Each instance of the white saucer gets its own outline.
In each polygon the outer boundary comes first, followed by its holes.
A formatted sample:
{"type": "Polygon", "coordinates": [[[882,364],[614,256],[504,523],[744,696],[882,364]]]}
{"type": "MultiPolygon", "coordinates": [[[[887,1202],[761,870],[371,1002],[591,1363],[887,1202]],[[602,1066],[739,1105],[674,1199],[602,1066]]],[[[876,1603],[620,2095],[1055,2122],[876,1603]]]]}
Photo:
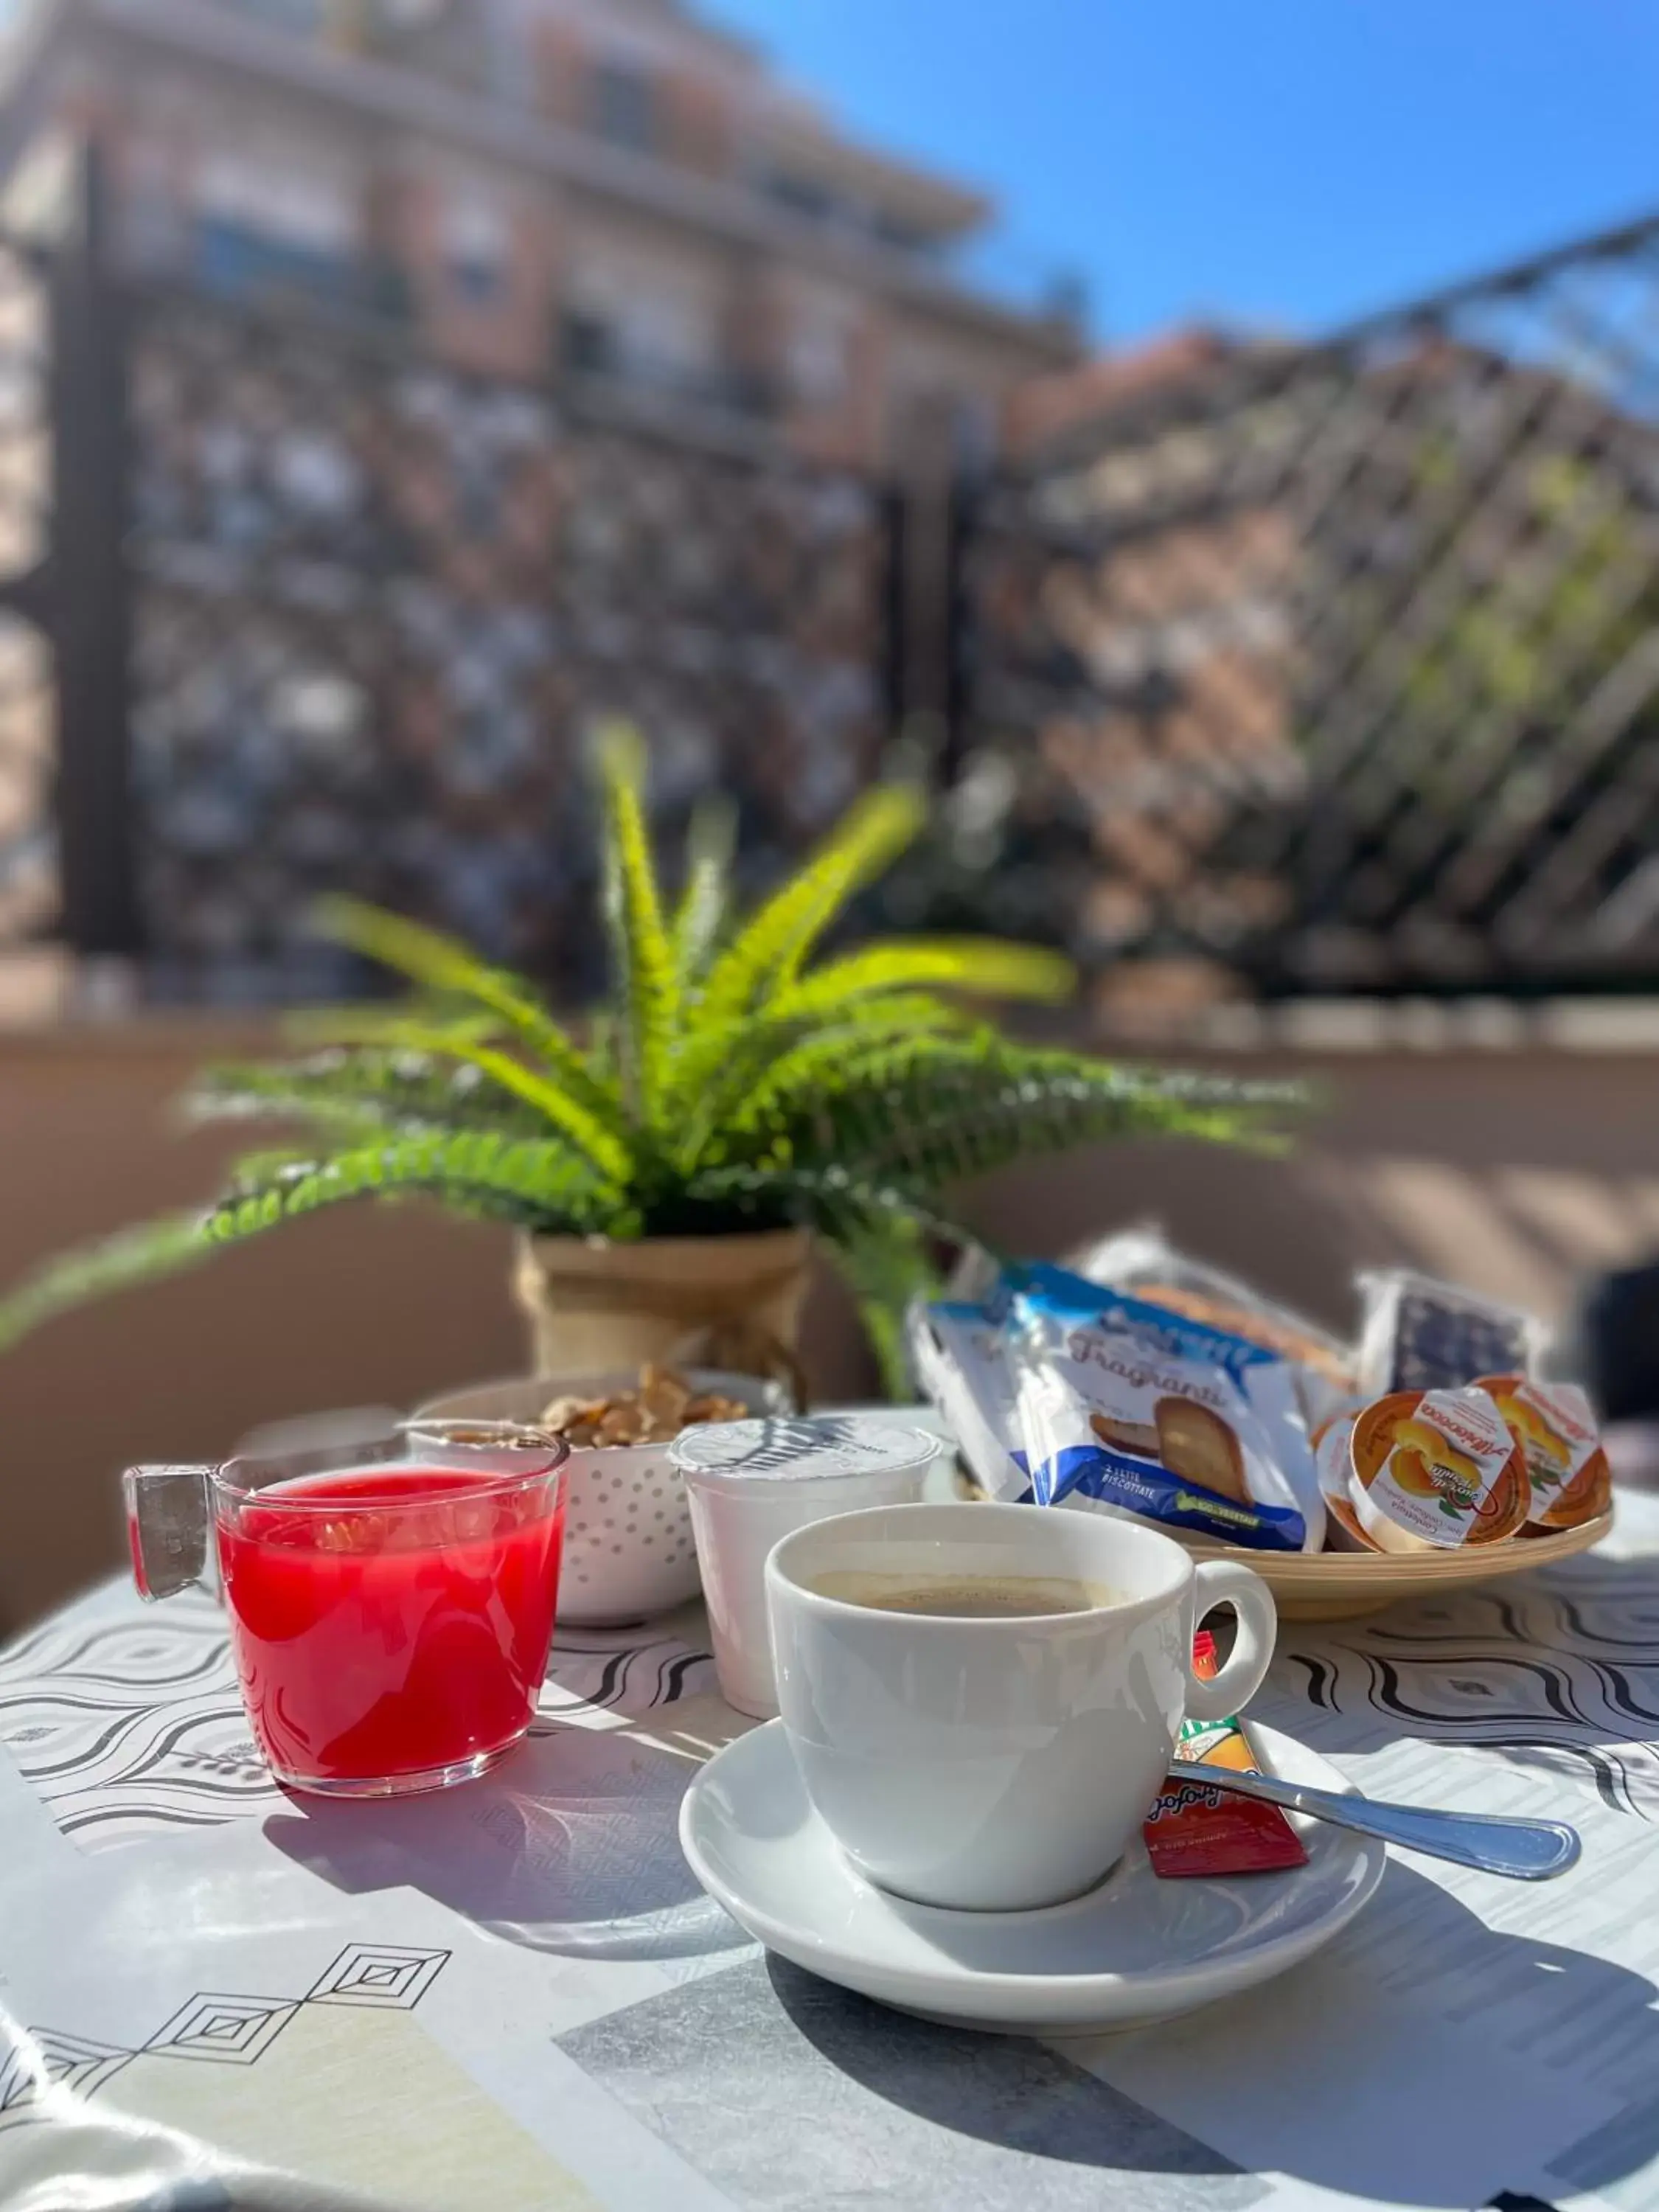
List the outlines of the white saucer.
{"type": "MultiPolygon", "coordinates": [[[[775,1721],[728,1744],[699,1773],[682,1804],[679,1836],[690,1866],[708,1891],[753,1936],[805,1969],[899,2008],[971,2027],[1064,2034],[1134,2025],[1176,2014],[1261,1983],[1310,1955],[1344,1927],[1370,1899],[1385,1870],[1384,1846],[1320,1821],[1296,1820],[1310,1857],[1304,1868],[1220,1879],[1158,1880],[1139,1841],[1097,1889],[1060,1906],[1019,1913],[972,1913],[910,1904],[877,1889],[853,1869],[809,1803],[781,1723],[775,1721]]],[[[1289,1737],[1252,1723],[1257,1752],[1269,1772],[1331,1790],[1350,1787],[1338,1771],[1289,1737]]]]}

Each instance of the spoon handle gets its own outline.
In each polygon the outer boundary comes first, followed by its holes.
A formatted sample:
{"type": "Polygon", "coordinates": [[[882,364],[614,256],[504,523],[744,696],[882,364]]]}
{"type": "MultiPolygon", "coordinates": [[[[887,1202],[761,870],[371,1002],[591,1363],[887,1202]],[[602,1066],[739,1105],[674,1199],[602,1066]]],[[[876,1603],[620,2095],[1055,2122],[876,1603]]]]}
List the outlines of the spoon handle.
{"type": "Polygon", "coordinates": [[[1182,1781],[1198,1777],[1223,1789],[1315,1817],[1418,1852],[1480,1871],[1522,1881],[1543,1881],[1564,1873],[1577,1862],[1583,1847],[1577,1832],[1565,1825],[1403,1806],[1310,1787],[1255,1773],[1244,1773],[1201,1761],[1175,1769],[1182,1781]]]}

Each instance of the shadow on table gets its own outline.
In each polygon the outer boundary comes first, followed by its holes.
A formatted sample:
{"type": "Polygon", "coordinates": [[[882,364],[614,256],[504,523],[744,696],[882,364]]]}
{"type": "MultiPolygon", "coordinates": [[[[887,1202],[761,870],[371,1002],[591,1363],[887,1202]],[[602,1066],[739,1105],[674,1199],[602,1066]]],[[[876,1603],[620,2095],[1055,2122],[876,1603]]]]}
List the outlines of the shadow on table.
{"type": "Polygon", "coordinates": [[[1237,2174],[1242,2170],[1228,2154],[1133,2103],[1073,2062],[1064,2044],[919,2020],[823,1981],[774,1954],[766,1961],[773,1998],[795,2030],[836,2070],[866,2094],[934,2127],[1049,2163],[1086,2166],[1115,2172],[1237,2174]]]}
{"type": "Polygon", "coordinates": [[[721,1742],[747,1726],[712,1698],[603,1729],[542,1723],[496,1773],[454,1790],[383,1804],[296,1798],[264,1823],[266,1838],[289,1857],[348,1894],[410,1886],[491,1932],[527,1948],[568,1955],[645,1960],[691,1957],[741,1950],[750,1941],[702,1891],[683,1858],[677,1835],[680,1802],[693,1771],[721,1742]]]}
{"type": "Polygon", "coordinates": [[[1035,2039],[927,2025],[829,1984],[775,1957],[748,1960],[578,2026],[559,2038],[561,2049],[735,2207],[860,2207],[866,2212],[1244,2212],[1269,2200],[1273,2187],[1035,2039]]]}
{"type": "Polygon", "coordinates": [[[924,2022],[821,1980],[775,1955],[686,1982],[570,2031],[561,2046],[738,2204],[779,2202],[778,2172],[796,2181],[809,2144],[817,2201],[953,2212],[959,2207],[1079,2212],[1120,2201],[1140,2212],[1241,2212],[1271,2200],[1279,2174],[1364,2202],[1425,2208],[1492,2203],[1504,2189],[1544,2202],[1617,2183],[1659,2152],[1659,2029],[1647,1980],[1563,1945],[1496,1930],[1436,1884],[1397,1862],[1356,1923],[1316,1959],[1245,1996],[1142,2031],[1044,2041],[924,2022]],[[1625,2112],[1593,2083],[1604,2066],[1641,2087],[1625,2112]],[[788,2142],[780,2145],[775,2114],[790,2115],[788,2142]]]}
{"type": "MultiPolygon", "coordinates": [[[[1134,2034],[1102,2036],[1055,2046],[1167,2118],[1194,2129],[1245,2167],[1401,2206],[1484,2203],[1503,2189],[1544,2198],[1610,2188],[1659,2155],[1659,1995],[1650,1978],[1557,1942],[1495,1928],[1437,1883],[1396,1860],[1373,1902],[1346,1933],[1313,1960],[1252,1993],[1134,2034]]],[[[1571,1929],[1571,1912],[1534,1895],[1530,1907],[1542,1927],[1571,1929]]],[[[1591,1911],[1580,1884],[1577,1910],[1591,1911]]]]}

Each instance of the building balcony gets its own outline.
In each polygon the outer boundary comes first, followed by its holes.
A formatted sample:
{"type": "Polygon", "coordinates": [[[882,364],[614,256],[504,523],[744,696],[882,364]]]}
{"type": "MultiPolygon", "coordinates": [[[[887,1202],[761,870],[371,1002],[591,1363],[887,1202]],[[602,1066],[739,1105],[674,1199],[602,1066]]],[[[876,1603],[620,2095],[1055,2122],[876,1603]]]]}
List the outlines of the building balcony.
{"type": "Polygon", "coordinates": [[[631,344],[616,325],[596,315],[568,311],[558,317],[554,347],[555,374],[590,392],[658,411],[690,412],[752,429],[769,428],[783,412],[782,393],[774,379],[737,364],[699,366],[668,359],[631,344]]]}
{"type": "MultiPolygon", "coordinates": [[[[939,230],[925,206],[913,221],[884,190],[854,195],[889,207],[885,223],[823,218],[817,207],[786,204],[791,193],[764,190],[756,174],[702,175],[594,129],[550,119],[516,87],[457,85],[447,73],[386,58],[366,37],[355,51],[349,40],[293,34],[309,16],[309,0],[264,0],[257,9],[230,0],[85,0],[88,19],[127,43],[280,93],[312,100],[357,135],[386,127],[428,133],[447,145],[585,191],[681,229],[776,254],[804,267],[912,303],[956,327],[1018,343],[1030,353],[1032,367],[1069,365],[1077,352],[1075,336],[1047,313],[1034,314],[964,279],[951,253],[927,243],[939,230]]],[[[829,191],[831,212],[848,193],[829,191]]]]}
{"type": "Polygon", "coordinates": [[[270,236],[239,222],[209,217],[196,224],[189,256],[189,274],[201,289],[218,298],[266,307],[287,308],[337,319],[406,330],[414,317],[411,291],[404,272],[384,255],[337,252],[270,236]]]}

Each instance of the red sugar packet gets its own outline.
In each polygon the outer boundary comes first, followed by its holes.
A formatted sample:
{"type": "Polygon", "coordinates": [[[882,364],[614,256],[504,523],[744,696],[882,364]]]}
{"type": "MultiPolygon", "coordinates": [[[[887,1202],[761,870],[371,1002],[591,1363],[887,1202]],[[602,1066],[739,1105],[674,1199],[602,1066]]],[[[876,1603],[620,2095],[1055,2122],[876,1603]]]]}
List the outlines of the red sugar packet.
{"type": "MultiPolygon", "coordinates": [[[[1145,1841],[1154,1872],[1162,1878],[1200,1877],[1286,1869],[1306,1863],[1306,1851],[1286,1815],[1277,1808],[1223,1792],[1197,1776],[1170,1782],[1157,1800],[1144,1825],[1145,1841]]],[[[1235,1717],[1218,1723],[1184,1723],[1175,1756],[1181,1765],[1212,1763],[1242,1771],[1259,1771],[1259,1765],[1241,1723],[1235,1717]]],[[[1194,1639],[1194,1672],[1207,1680],[1217,1673],[1216,1646],[1210,1632],[1200,1629],[1194,1639]]]]}

